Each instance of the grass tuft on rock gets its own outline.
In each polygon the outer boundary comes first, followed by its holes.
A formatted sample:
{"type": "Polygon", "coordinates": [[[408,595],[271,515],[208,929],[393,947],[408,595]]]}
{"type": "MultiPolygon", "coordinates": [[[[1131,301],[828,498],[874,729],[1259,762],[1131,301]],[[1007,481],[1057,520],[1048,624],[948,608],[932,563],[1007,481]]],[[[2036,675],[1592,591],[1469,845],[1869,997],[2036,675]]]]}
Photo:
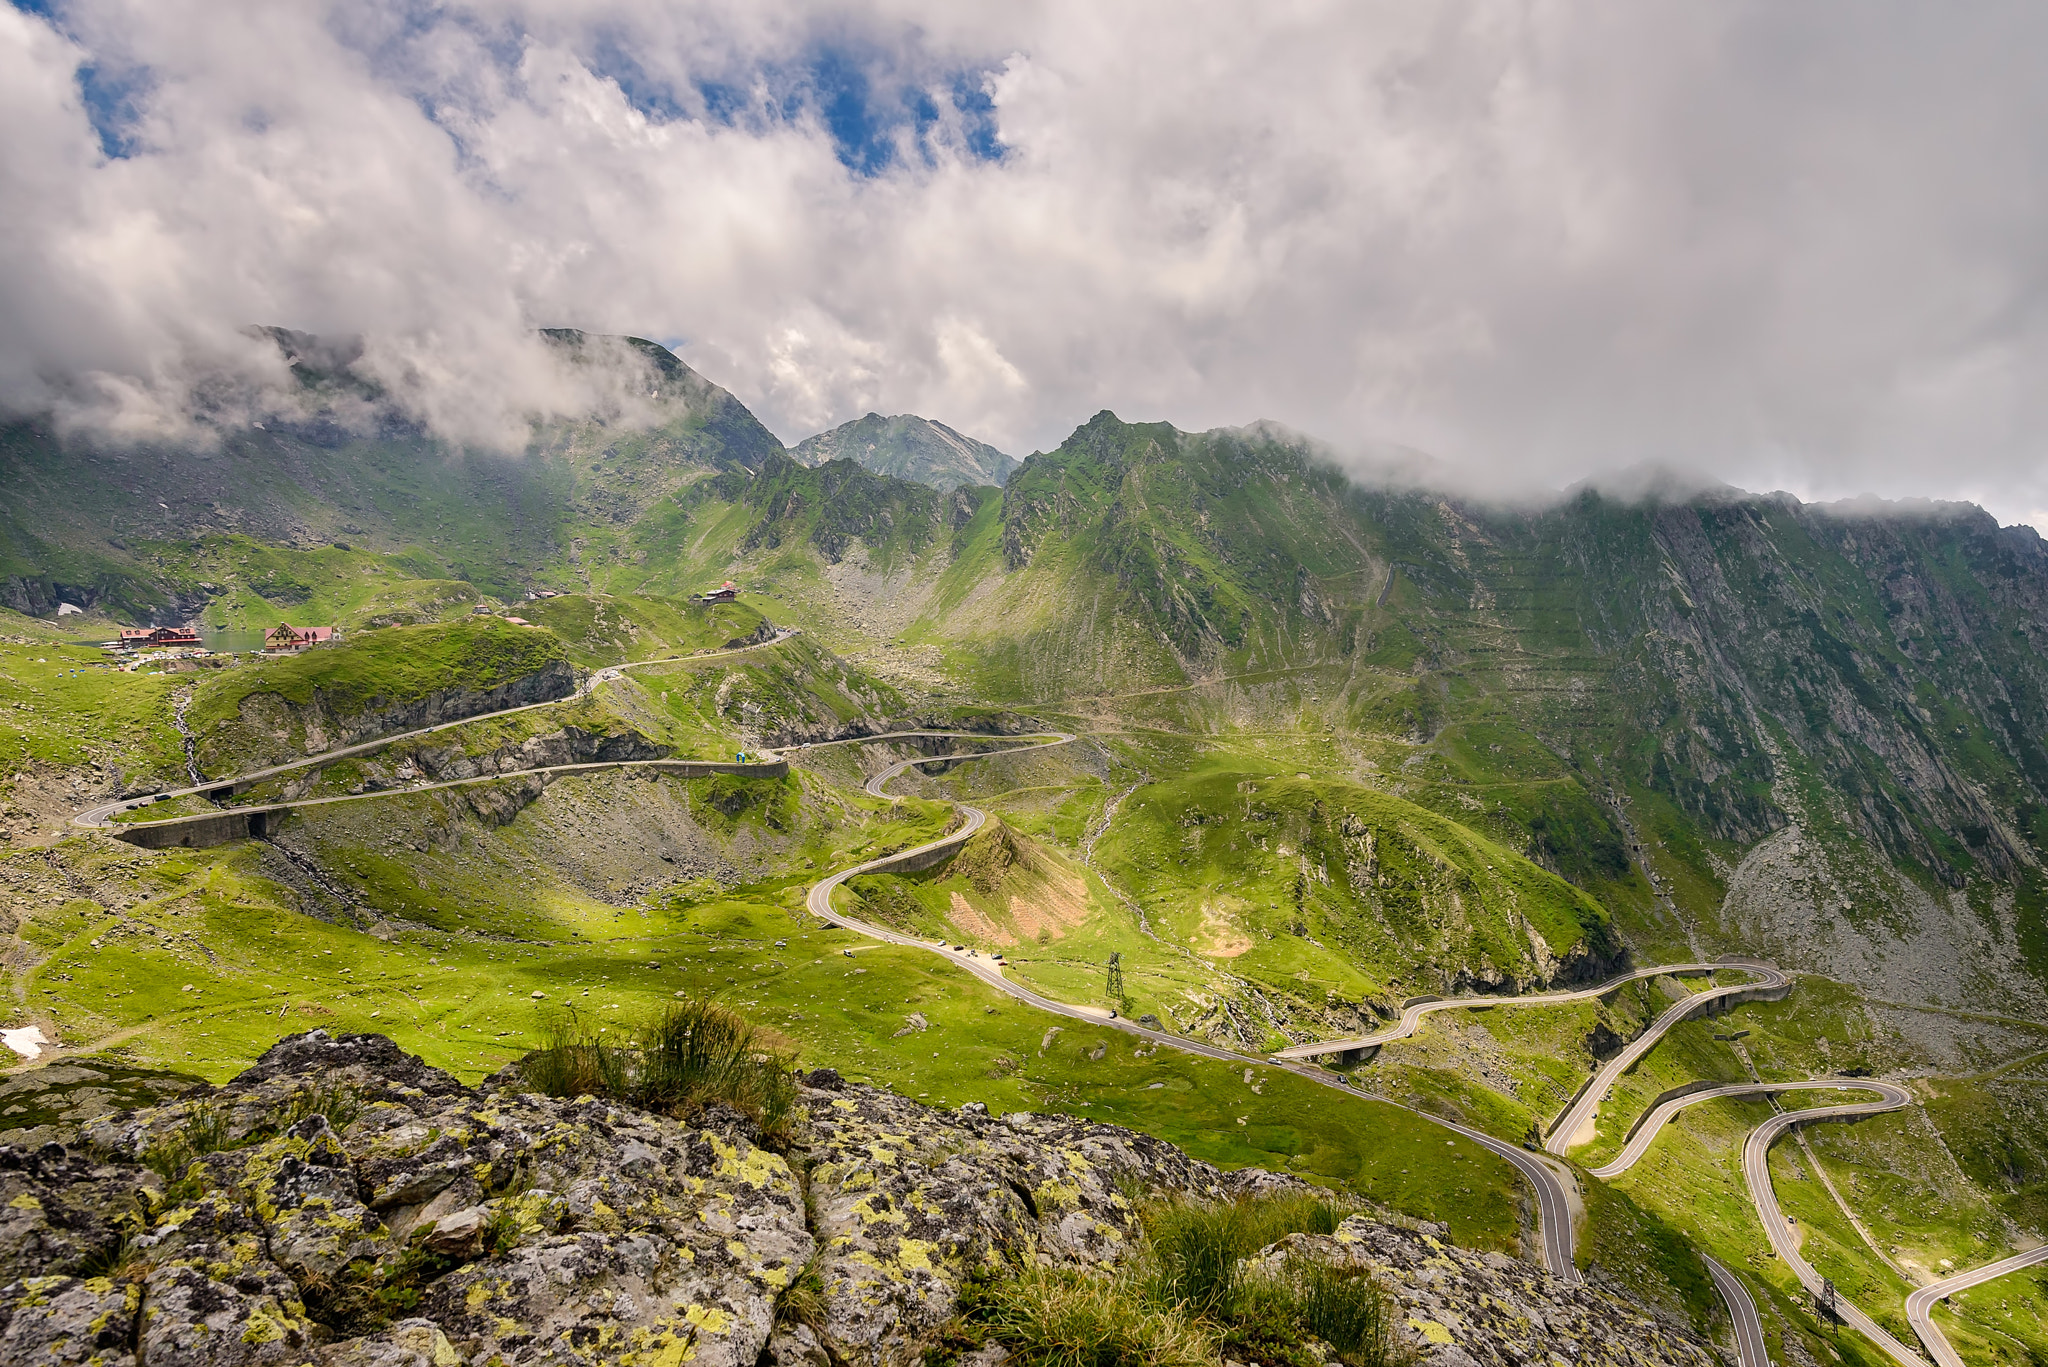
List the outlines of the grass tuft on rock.
{"type": "Polygon", "coordinates": [[[302,1120],[315,1115],[323,1116],[335,1132],[346,1130],[361,1113],[365,1104],[361,1091],[345,1083],[323,1082],[304,1086],[294,1091],[276,1111],[273,1124],[280,1131],[288,1129],[302,1120]]]}
{"type": "Polygon", "coordinates": [[[990,1335],[1030,1367],[1215,1367],[1218,1357],[1213,1336],[1177,1309],[1157,1306],[1137,1279],[1031,1267],[990,1294],[984,1312],[990,1335]]]}
{"type": "Polygon", "coordinates": [[[568,1007],[548,1019],[544,1045],[521,1062],[522,1077],[536,1090],[554,1097],[604,1096],[681,1118],[695,1115],[720,1104],[749,1118],[771,1142],[788,1138],[796,1114],[795,1052],[783,1037],[761,1028],[710,998],[692,997],[671,1004],[617,1044],[606,1042],[587,1017],[568,1007]]]}
{"type": "Polygon", "coordinates": [[[197,1105],[190,1111],[184,1123],[175,1130],[151,1142],[141,1155],[141,1163],[170,1184],[169,1193],[174,1200],[197,1191],[200,1184],[191,1177],[191,1166],[206,1155],[240,1146],[232,1134],[229,1113],[223,1105],[197,1105]]]}
{"type": "Polygon", "coordinates": [[[1146,1243],[1120,1271],[1102,1274],[1031,1267],[969,1291],[962,1327],[1006,1347],[1027,1367],[1143,1367],[1147,1364],[1216,1364],[1225,1360],[1318,1367],[1326,1360],[1308,1347],[1311,1339],[1326,1345],[1347,1367],[1391,1367],[1406,1358],[1394,1335],[1390,1299],[1366,1272],[1297,1255],[1263,1265],[1247,1261],[1289,1234],[1330,1234],[1350,1212],[1347,1206],[1317,1194],[1284,1194],[1227,1203],[1175,1201],[1151,1205],[1142,1217],[1146,1243]]]}

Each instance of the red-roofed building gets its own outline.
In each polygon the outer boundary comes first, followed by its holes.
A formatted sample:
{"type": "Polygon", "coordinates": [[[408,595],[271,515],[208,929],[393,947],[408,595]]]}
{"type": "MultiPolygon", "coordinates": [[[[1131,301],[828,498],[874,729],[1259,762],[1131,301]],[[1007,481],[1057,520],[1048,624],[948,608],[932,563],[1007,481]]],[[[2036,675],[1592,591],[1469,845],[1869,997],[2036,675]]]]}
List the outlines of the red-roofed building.
{"type": "Polygon", "coordinates": [[[120,630],[119,644],[125,648],[197,647],[201,644],[199,636],[188,627],[163,626],[151,628],[124,628],[120,630]]]}

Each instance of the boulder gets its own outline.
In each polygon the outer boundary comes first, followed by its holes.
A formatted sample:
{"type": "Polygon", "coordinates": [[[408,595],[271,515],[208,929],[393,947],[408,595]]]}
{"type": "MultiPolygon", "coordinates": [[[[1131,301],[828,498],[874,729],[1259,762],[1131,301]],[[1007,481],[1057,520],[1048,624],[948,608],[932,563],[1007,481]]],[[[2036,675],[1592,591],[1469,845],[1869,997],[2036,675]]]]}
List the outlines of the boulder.
{"type": "MultiPolygon", "coordinates": [[[[513,1068],[472,1090],[381,1037],[314,1032],[285,1039],[229,1084],[85,1122],[82,1147],[0,1150],[0,1361],[135,1367],[643,1367],[664,1362],[702,1367],[827,1367],[914,1360],[945,1335],[971,1282],[1029,1263],[1084,1272],[1113,1271],[1141,1242],[1135,1199],[1148,1195],[1224,1200],[1306,1189],[1297,1178],[1253,1169],[1226,1173],[1146,1134],[1061,1116],[938,1110],[819,1068],[799,1081],[800,1120],[790,1141],[772,1148],[749,1118],[719,1105],[678,1120],[595,1098],[556,1099],[525,1093],[513,1068]]],[[[1416,1348],[1441,1367],[1523,1361],[1541,1330],[1583,1367],[1707,1367],[1691,1343],[1597,1291],[1563,1284],[1520,1262],[1451,1248],[1438,1237],[1353,1218],[1325,1239],[1294,1236],[1260,1257],[1319,1256],[1370,1266],[1398,1297],[1416,1348]]],[[[994,1367],[999,1347],[974,1358],[994,1367]]]]}
{"type": "Polygon", "coordinates": [[[1425,1367],[1522,1367],[1533,1362],[1564,1361],[1580,1367],[1719,1367],[1719,1359],[1702,1343],[1607,1294],[1496,1253],[1464,1250],[1442,1240],[1440,1226],[1410,1229],[1352,1215],[1329,1236],[1291,1234],[1262,1252],[1252,1263],[1253,1270],[1273,1271],[1298,1258],[1367,1270],[1391,1294],[1396,1335],[1425,1367]]]}

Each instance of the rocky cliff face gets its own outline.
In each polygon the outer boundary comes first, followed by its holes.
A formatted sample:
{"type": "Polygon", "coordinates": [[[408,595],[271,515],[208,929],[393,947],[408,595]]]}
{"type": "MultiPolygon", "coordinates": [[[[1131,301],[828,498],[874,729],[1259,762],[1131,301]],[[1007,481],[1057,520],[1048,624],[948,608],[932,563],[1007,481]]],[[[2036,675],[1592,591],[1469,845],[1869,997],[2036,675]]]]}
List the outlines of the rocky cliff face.
{"type": "Polygon", "coordinates": [[[232,737],[208,737],[201,756],[210,769],[242,770],[344,746],[515,707],[573,697],[580,682],[574,666],[558,659],[531,673],[488,689],[453,688],[437,690],[413,699],[342,715],[333,711],[317,693],[310,704],[295,703],[273,692],[255,693],[242,700],[232,737]]]}
{"type": "MultiPolygon", "coordinates": [[[[588,1098],[565,1102],[521,1093],[508,1073],[471,1090],[377,1036],[287,1037],[225,1088],[198,1088],[167,1104],[90,1119],[74,1143],[0,1149],[0,1360],[15,1363],[367,1367],[456,1367],[460,1364],[841,1364],[914,1361],[955,1315],[968,1279],[1027,1263],[1092,1271],[1114,1268],[1135,1244],[1137,1193],[1221,1199],[1299,1184],[1258,1170],[1224,1173],[1148,1136],[1065,1118],[938,1111],[819,1072],[810,1075],[795,1141],[772,1149],[743,1117],[718,1107],[685,1123],[588,1098]]],[[[1570,1287],[1521,1262],[1449,1248],[1434,1228],[1403,1229],[1355,1216],[1328,1237],[1293,1236],[1264,1257],[1311,1256],[1368,1268],[1390,1289],[1404,1321],[1399,1332],[1425,1362],[1509,1364],[1561,1346],[1581,1363],[1707,1365],[1707,1350],[1599,1292],[1570,1287]]]]}

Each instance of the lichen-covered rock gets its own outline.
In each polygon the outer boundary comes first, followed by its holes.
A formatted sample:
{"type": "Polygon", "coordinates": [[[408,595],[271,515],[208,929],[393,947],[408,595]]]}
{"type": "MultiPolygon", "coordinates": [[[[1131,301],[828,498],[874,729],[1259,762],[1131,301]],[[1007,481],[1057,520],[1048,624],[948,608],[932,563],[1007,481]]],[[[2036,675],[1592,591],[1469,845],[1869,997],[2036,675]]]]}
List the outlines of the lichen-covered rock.
{"type": "Polygon", "coordinates": [[[16,1280],[0,1291],[0,1362],[46,1364],[51,1367],[107,1367],[130,1359],[135,1319],[141,1298],[140,1289],[132,1284],[118,1284],[105,1277],[86,1279],[61,1276],[43,1276],[16,1280]]]}
{"type": "Polygon", "coordinates": [[[98,1164],[53,1142],[32,1151],[0,1147],[0,1283],[79,1270],[88,1259],[102,1255],[119,1242],[123,1216],[135,1211],[139,1188],[156,1182],[154,1175],[129,1167],[98,1164]]]}
{"type": "MultiPolygon", "coordinates": [[[[88,1124],[87,1142],[116,1161],[95,1170],[72,1155],[0,1155],[0,1166],[43,1193],[96,1181],[95,1200],[65,1218],[96,1233],[73,1244],[109,1245],[87,1218],[145,1182],[157,1189],[131,1256],[150,1269],[142,1285],[141,1344],[147,1362],[257,1364],[291,1361],[390,1367],[413,1363],[690,1364],[751,1367],[772,1332],[776,1298],[814,1254],[797,1173],[734,1113],[708,1114],[694,1125],[588,1098],[568,1102],[520,1093],[506,1077],[473,1091],[378,1037],[313,1033],[284,1040],[228,1086],[88,1124]],[[136,1164],[198,1128],[226,1147],[192,1159],[170,1187],[136,1164]],[[415,1317],[387,1325],[394,1309],[415,1317]]],[[[52,1240],[47,1220],[17,1240],[24,1248],[52,1240]]]]}
{"type": "MultiPolygon", "coordinates": [[[[1060,1116],[992,1115],[979,1104],[945,1112],[817,1070],[805,1079],[794,1139],[778,1153],[743,1115],[714,1106],[684,1122],[598,1099],[557,1100],[524,1093],[510,1070],[472,1090],[377,1037],[312,1033],[283,1040],[231,1083],[85,1123],[86,1149],[0,1150],[0,1360],[100,1367],[804,1367],[856,1367],[913,1361],[957,1313],[970,1278],[1030,1263],[1092,1272],[1116,1267],[1140,1242],[1134,1194],[1223,1199],[1303,1188],[1296,1178],[1254,1170],[1225,1173],[1145,1134],[1060,1116]]],[[[1262,1257],[1310,1254],[1371,1266],[1399,1299],[1408,1334],[1438,1367],[1568,1360],[1580,1367],[1708,1367],[1698,1346],[1597,1291],[1565,1285],[1524,1264],[1354,1218],[1329,1238],[1292,1237],[1262,1257]]]]}
{"type": "Polygon", "coordinates": [[[305,1362],[317,1327],[307,1319],[296,1285],[274,1265],[265,1264],[254,1247],[246,1247],[230,1262],[183,1262],[154,1267],[143,1282],[139,1359],[153,1367],[264,1367],[305,1362]]]}
{"type": "Polygon", "coordinates": [[[1566,1362],[1578,1367],[1718,1367],[1718,1359],[1704,1344],[1649,1317],[1610,1294],[1565,1281],[1531,1265],[1492,1252],[1477,1253],[1449,1245],[1431,1233],[1407,1230],[1353,1215],[1330,1236],[1292,1234],[1261,1253],[1256,1265],[1273,1270],[1296,1257],[1368,1269],[1393,1297],[1398,1334],[1428,1367],[1524,1367],[1532,1363],[1566,1362]]]}
{"type": "Polygon", "coordinates": [[[809,1120],[804,1144],[827,1308],[826,1336],[842,1354],[887,1356],[953,1315],[965,1279],[1018,1257],[1079,1268],[1109,1268],[1124,1256],[1137,1232],[1134,1208],[1121,1189],[1222,1199],[1254,1189],[1303,1188],[1300,1180],[1252,1170],[1226,1174],[1161,1140],[1129,1130],[1057,1116],[992,1116],[979,1103],[942,1113],[881,1089],[841,1084],[804,1091],[809,1120]]]}
{"type": "Polygon", "coordinates": [[[429,1320],[415,1318],[398,1322],[386,1330],[325,1347],[318,1356],[321,1367],[459,1367],[463,1360],[439,1326],[429,1320]]]}

